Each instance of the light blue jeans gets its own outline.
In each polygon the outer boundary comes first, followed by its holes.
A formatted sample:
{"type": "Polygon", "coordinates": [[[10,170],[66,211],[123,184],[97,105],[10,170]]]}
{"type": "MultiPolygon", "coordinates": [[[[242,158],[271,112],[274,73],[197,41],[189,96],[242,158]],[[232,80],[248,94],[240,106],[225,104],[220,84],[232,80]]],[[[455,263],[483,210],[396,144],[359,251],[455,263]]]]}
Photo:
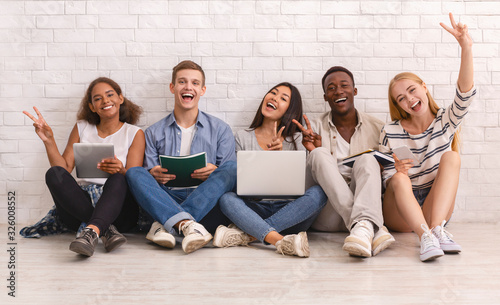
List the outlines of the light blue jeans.
{"type": "Polygon", "coordinates": [[[236,183],[236,161],[227,161],[219,167],[211,174],[207,180],[202,183],[196,188],[172,189],[162,184],[159,184],[151,174],[145,169],[141,167],[134,167],[127,170],[126,177],[131,191],[139,205],[157,221],[164,225],[166,230],[173,234],[176,232],[173,226],[181,220],[188,219],[199,221],[212,210],[217,203],[219,199],[224,193],[234,190],[236,183]]]}
{"type": "Polygon", "coordinates": [[[233,192],[226,193],[221,197],[219,202],[222,212],[239,228],[248,234],[263,242],[265,238],[270,232],[275,231],[284,234],[295,234],[308,229],[327,202],[327,198],[320,186],[316,185],[306,190],[305,194],[299,198],[293,201],[285,200],[259,200],[261,201],[254,200],[242,199],[233,192]]]}

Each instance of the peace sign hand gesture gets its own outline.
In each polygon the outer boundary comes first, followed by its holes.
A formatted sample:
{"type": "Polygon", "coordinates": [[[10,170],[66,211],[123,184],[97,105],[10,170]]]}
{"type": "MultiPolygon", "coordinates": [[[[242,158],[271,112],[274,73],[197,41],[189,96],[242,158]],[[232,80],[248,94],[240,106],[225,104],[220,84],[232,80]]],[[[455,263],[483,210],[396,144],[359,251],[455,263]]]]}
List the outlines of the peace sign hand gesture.
{"type": "Polygon", "coordinates": [[[322,147],[322,140],[321,136],[313,131],[310,122],[305,114],[303,116],[307,126],[307,129],[304,128],[302,124],[300,124],[297,120],[293,119],[292,122],[296,124],[301,131],[303,135],[302,145],[309,151],[311,151],[318,147],[322,147]]]}
{"type": "Polygon", "coordinates": [[[443,23],[439,24],[447,31],[454,36],[460,45],[462,49],[472,46],[473,42],[468,32],[468,26],[459,22],[458,25],[455,21],[452,13],[449,13],[450,20],[452,27],[453,28],[451,28],[443,23]]]}
{"type": "Polygon", "coordinates": [[[267,144],[268,150],[282,150],[283,145],[282,144],[283,140],[284,140],[281,136],[283,131],[285,128],[285,126],[281,127],[279,131],[277,131],[277,121],[275,121],[274,126],[274,135],[270,144],[267,144]]]}
{"type": "Polygon", "coordinates": [[[33,125],[35,127],[35,131],[44,143],[45,142],[52,140],[53,140],[53,132],[51,128],[47,123],[40,112],[39,111],[36,107],[33,107],[38,117],[39,118],[36,118],[32,115],[26,111],[22,112],[29,117],[34,122],[33,125]]]}

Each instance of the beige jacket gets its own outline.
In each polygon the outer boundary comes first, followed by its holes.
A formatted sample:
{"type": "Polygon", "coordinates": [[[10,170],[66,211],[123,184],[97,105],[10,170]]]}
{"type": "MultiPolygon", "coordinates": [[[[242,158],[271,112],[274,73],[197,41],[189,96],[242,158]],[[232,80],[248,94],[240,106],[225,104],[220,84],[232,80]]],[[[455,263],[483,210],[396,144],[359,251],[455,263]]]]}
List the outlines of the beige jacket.
{"type": "MultiPolygon", "coordinates": [[[[356,110],[358,122],[350,142],[350,155],[356,154],[364,151],[368,149],[372,149],[377,150],[379,146],[379,139],[381,130],[385,123],[374,117],[360,111],[356,110]]],[[[336,156],[337,138],[339,135],[337,129],[332,120],[331,114],[330,110],[320,116],[318,119],[312,121],[311,124],[312,129],[322,137],[322,147],[329,149],[332,155],[336,156]]]]}

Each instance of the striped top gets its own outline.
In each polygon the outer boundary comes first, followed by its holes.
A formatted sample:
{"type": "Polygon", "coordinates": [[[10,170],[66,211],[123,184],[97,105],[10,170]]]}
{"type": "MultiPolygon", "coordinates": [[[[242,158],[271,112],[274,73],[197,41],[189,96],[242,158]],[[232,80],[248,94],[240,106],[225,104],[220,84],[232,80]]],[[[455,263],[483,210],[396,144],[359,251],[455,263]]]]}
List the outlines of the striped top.
{"type": "MultiPolygon", "coordinates": [[[[468,109],[476,93],[476,88],[474,87],[469,91],[461,94],[457,88],[453,103],[445,109],[443,108],[439,109],[434,120],[427,129],[423,133],[416,135],[409,134],[402,126],[399,120],[388,123],[383,127],[380,135],[379,148],[381,152],[389,153],[394,148],[405,145],[409,147],[412,152],[421,163],[409,169],[408,174],[411,180],[413,189],[423,189],[431,187],[437,173],[441,156],[446,152],[451,150],[451,145],[455,132],[463,120],[464,116],[468,113],[468,109]]],[[[387,180],[397,173],[393,164],[384,168],[382,176],[385,188],[387,180]]]]}

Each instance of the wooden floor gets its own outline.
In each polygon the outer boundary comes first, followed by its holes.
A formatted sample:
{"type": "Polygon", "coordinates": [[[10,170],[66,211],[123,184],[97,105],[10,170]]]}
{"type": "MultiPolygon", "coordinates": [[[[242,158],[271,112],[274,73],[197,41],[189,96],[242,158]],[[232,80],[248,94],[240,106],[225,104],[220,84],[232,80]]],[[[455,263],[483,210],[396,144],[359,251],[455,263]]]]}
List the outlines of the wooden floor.
{"type": "Polygon", "coordinates": [[[448,228],[463,247],[463,253],[456,255],[447,255],[433,262],[423,263],[419,261],[417,236],[413,234],[395,234],[396,242],[391,247],[374,258],[364,259],[350,257],[340,249],[347,233],[308,233],[311,251],[311,258],[285,257],[274,252],[273,248],[253,243],[252,247],[218,248],[204,248],[187,256],[178,244],[174,250],[161,248],[147,241],[142,234],[128,234],[129,243],[112,253],[105,253],[101,243],[92,258],[82,258],[67,249],[74,236],[70,234],[32,239],[16,238],[16,299],[8,297],[6,287],[9,263],[6,226],[0,226],[2,233],[0,240],[6,249],[1,251],[0,265],[2,284],[0,304],[288,304],[500,304],[500,224],[483,224],[451,223],[448,228]]]}

